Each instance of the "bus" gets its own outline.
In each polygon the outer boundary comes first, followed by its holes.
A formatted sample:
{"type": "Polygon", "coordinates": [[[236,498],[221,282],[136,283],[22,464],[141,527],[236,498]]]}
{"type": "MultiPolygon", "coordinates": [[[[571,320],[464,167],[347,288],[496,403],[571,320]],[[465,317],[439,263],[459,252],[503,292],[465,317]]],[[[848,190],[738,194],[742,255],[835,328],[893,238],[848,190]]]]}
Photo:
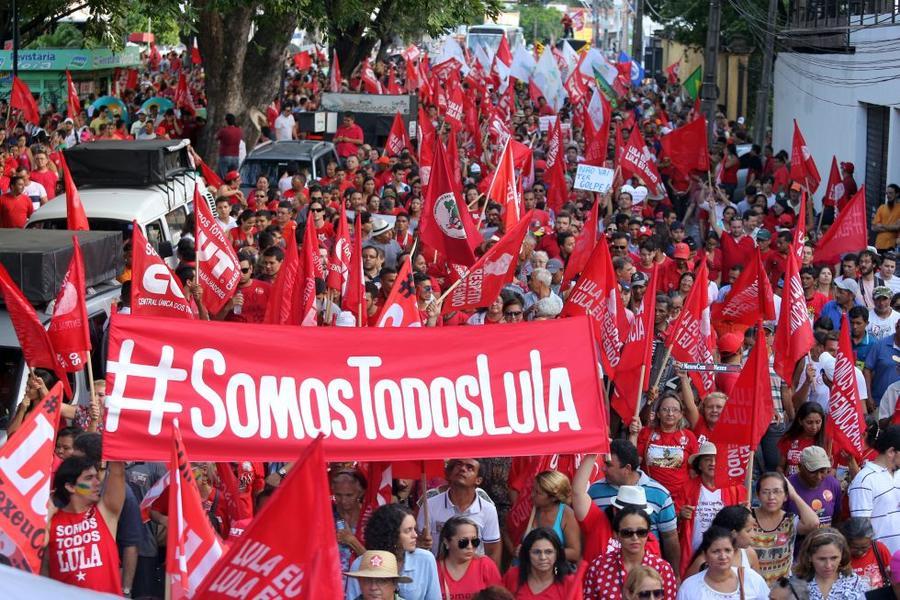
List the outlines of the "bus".
{"type": "Polygon", "coordinates": [[[511,52],[514,52],[518,46],[524,44],[524,37],[521,28],[509,25],[491,24],[469,26],[466,38],[466,46],[469,51],[473,52],[480,47],[486,52],[488,57],[493,57],[500,45],[501,36],[506,35],[511,52]]]}

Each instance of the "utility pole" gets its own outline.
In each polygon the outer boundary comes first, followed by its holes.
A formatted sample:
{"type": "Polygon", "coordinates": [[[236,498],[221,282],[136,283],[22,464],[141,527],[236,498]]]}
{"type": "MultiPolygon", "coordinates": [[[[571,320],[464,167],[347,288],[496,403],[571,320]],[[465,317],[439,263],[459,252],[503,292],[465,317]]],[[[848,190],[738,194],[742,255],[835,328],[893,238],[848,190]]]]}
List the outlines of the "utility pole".
{"type": "Polygon", "coordinates": [[[11,6],[13,14],[13,25],[12,56],[12,72],[14,77],[18,75],[18,61],[19,39],[19,18],[17,0],[11,0],[11,6]]]}
{"type": "Polygon", "coordinates": [[[766,35],[762,70],[760,83],[757,91],[756,106],[754,118],[753,139],[762,149],[765,145],[769,116],[770,91],[773,85],[774,46],[777,15],[778,0],[769,0],[766,35]]]}
{"type": "Polygon", "coordinates": [[[721,9],[720,0],[709,0],[708,34],[704,58],[704,69],[702,86],[701,90],[702,110],[706,116],[708,128],[708,139],[710,146],[714,142],[715,122],[715,117],[717,109],[717,62],[719,46],[721,9]]]}
{"type": "Polygon", "coordinates": [[[592,0],[591,5],[591,21],[593,25],[591,36],[592,45],[595,49],[600,47],[600,0],[592,0]]]}
{"type": "Polygon", "coordinates": [[[631,55],[632,59],[642,62],[643,47],[643,26],[642,28],[644,0],[635,0],[635,13],[633,33],[631,55]]]}

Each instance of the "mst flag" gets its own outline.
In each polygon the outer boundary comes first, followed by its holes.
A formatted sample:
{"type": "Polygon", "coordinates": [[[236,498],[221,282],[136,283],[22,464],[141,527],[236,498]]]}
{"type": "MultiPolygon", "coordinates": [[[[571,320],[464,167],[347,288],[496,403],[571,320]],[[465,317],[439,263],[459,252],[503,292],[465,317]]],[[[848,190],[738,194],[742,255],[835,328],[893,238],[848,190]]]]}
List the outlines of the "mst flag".
{"type": "MultiPolygon", "coordinates": [[[[327,490],[329,485],[320,435],[302,454],[278,488],[238,541],[233,543],[197,591],[197,597],[211,600],[238,598],[294,598],[301,600],[335,599],[343,597],[338,548],[334,541],[334,523],[331,503],[327,493],[310,493],[315,490],[327,490]]],[[[370,480],[369,487],[377,487],[370,480]]]]}
{"type": "Polygon", "coordinates": [[[421,242],[436,250],[451,263],[470,267],[475,261],[474,251],[483,238],[474,223],[466,205],[456,193],[441,140],[435,135],[434,142],[434,163],[425,195],[424,204],[419,223],[419,234],[421,242]]]}
{"type": "Polygon", "coordinates": [[[63,152],[59,152],[59,156],[61,161],[64,186],[66,198],[66,214],[67,224],[66,228],[73,231],[82,230],[86,231],[90,229],[89,225],[80,196],[70,172],[63,152]]]}
{"type": "Polygon", "coordinates": [[[211,524],[210,519],[203,507],[192,469],[185,450],[177,420],[172,424],[172,446],[169,483],[166,571],[171,583],[171,599],[176,600],[197,597],[198,587],[222,554],[222,545],[211,524]]]}
{"type": "Polygon", "coordinates": [[[69,70],[66,70],[67,90],[67,117],[74,120],[81,108],[81,104],[69,70]]]}
{"type": "Polygon", "coordinates": [[[745,486],[748,466],[755,450],[771,422],[774,412],[769,374],[766,340],[762,322],[758,322],[755,344],[739,375],[719,420],[710,434],[710,440],[716,445],[717,451],[715,472],[716,486],[722,488],[732,485],[745,486]]]}
{"type": "Polygon", "coordinates": [[[80,247],[77,236],[73,236],[73,253],[66,273],[55,301],[52,318],[47,332],[60,365],[66,372],[76,372],[85,368],[88,353],[91,347],[85,299],[85,283],[84,266],[80,247]]]}
{"type": "Polygon", "coordinates": [[[694,171],[708,171],[710,166],[709,161],[709,152],[707,142],[707,123],[705,117],[701,116],[683,126],[676,129],[660,138],[660,143],[662,147],[662,155],[669,158],[673,167],[687,177],[694,171]]]}
{"type": "Polygon", "coordinates": [[[203,302],[209,312],[215,314],[219,312],[236,292],[240,277],[240,264],[232,245],[219,223],[213,216],[205,199],[201,197],[198,186],[195,186],[194,193],[196,256],[196,268],[197,280],[203,291],[203,302]]]}
{"type": "Polygon", "coordinates": [[[469,269],[467,275],[445,300],[442,310],[444,314],[459,310],[470,310],[489,306],[498,297],[503,286],[509,283],[514,277],[522,242],[531,222],[531,212],[530,212],[513,227],[469,269]]]}
{"type": "Polygon", "coordinates": [[[792,179],[808,188],[808,193],[814,193],[818,188],[821,181],[821,178],[815,163],[809,151],[804,138],[800,130],[795,118],[792,124],[794,124],[791,154],[791,161],[790,174],[792,179]]]}
{"type": "Polygon", "coordinates": [[[833,264],[839,262],[843,253],[856,252],[867,246],[867,229],[865,185],[861,185],[857,192],[840,213],[832,225],[817,244],[814,253],[814,262],[833,264]]]}
{"type": "Polygon", "coordinates": [[[132,314],[143,316],[154,316],[194,318],[194,310],[184,294],[180,280],[159,256],[152,246],[146,239],[137,222],[134,220],[132,242],[132,291],[131,310],[132,314]]]}
{"type": "Polygon", "coordinates": [[[787,255],[781,306],[773,344],[774,360],[774,370],[786,382],[792,382],[796,363],[803,358],[812,347],[815,341],[799,273],[799,260],[793,249],[787,255]]]}
{"type": "Polygon", "coordinates": [[[829,399],[829,417],[827,425],[827,433],[834,443],[833,452],[842,450],[860,462],[866,447],[865,441],[866,425],[857,380],[853,349],[850,334],[850,326],[847,313],[843,313],[838,348],[835,357],[835,363],[829,399]]]}
{"type": "Polygon", "coordinates": [[[12,548],[3,543],[0,547],[16,568],[38,574],[46,547],[47,506],[50,497],[51,473],[54,456],[56,431],[62,402],[62,383],[57,383],[50,391],[26,416],[18,430],[0,449],[0,494],[3,498],[4,510],[0,511],[0,532],[13,544],[12,548]]]}
{"type": "MultiPolygon", "coordinates": [[[[677,361],[699,363],[714,363],[715,361],[708,343],[710,333],[708,320],[704,318],[704,312],[709,305],[708,292],[709,285],[707,261],[702,259],[695,273],[695,282],[684,302],[683,309],[669,328],[669,337],[667,343],[671,348],[671,354],[677,361]]],[[[689,374],[702,399],[715,389],[714,373],[710,371],[691,371],[689,374]]]]}

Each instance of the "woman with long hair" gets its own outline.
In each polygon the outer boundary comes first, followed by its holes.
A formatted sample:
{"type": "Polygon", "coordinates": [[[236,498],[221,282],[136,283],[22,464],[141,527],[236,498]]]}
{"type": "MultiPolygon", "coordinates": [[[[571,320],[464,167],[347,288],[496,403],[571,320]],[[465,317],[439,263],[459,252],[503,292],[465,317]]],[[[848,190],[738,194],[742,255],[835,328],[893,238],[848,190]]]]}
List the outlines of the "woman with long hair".
{"type": "Polygon", "coordinates": [[[851,555],[846,539],[835,528],[827,527],[813,532],[804,540],[793,570],[796,579],[806,583],[809,600],[864,600],[866,588],[863,581],[851,568],[851,555]]]}
{"type": "MultiPolygon", "coordinates": [[[[743,567],[760,572],[759,560],[755,551],[751,546],[751,532],[755,524],[751,510],[741,503],[724,507],[715,515],[711,527],[720,527],[730,531],[734,540],[736,550],[732,564],[733,568],[743,567]]],[[[704,567],[704,558],[701,553],[697,552],[685,573],[685,577],[696,574],[704,567]]]]}
{"type": "MultiPolygon", "coordinates": [[[[364,537],[366,550],[380,550],[390,552],[397,558],[399,575],[410,578],[411,582],[399,582],[398,591],[403,600],[441,600],[441,595],[435,557],[430,551],[416,547],[417,534],[415,517],[409,509],[398,504],[388,504],[375,509],[366,524],[364,537]]],[[[355,579],[349,578],[345,587],[345,600],[356,600],[360,595],[359,583],[355,579]]],[[[351,564],[351,571],[358,571],[360,566],[360,557],[351,564]]]]}
{"type": "Polygon", "coordinates": [[[824,265],[820,267],[816,276],[816,283],[815,290],[824,295],[830,300],[834,298],[834,273],[832,267],[827,265],[824,265]]]}
{"type": "Polygon", "coordinates": [[[564,551],[556,534],[549,528],[537,528],[528,533],[521,544],[518,555],[518,566],[510,568],[504,577],[504,586],[513,593],[517,600],[545,599],[550,600],[564,600],[568,598],[577,582],[575,576],[569,572],[569,567],[564,555],[564,551]]]}
{"type": "Polygon", "coordinates": [[[572,488],[568,477],[558,471],[550,470],[536,474],[532,491],[532,501],[535,512],[533,523],[535,528],[549,528],[555,532],[563,547],[566,560],[576,564],[581,558],[581,538],[578,525],[573,511],[569,504],[572,500],[572,488]]]}
{"type": "Polygon", "coordinates": [[[732,568],[736,547],[730,530],[720,527],[711,527],[704,534],[699,550],[703,556],[707,569],[683,581],[677,596],[678,600],[724,600],[728,599],[761,600],[769,598],[769,588],[765,580],[754,570],[739,566],[736,570],[732,568]]]}
{"type": "Polygon", "coordinates": [[[665,594],[662,578],[658,572],[653,568],[648,566],[640,565],[631,570],[626,578],[622,594],[623,600],[663,600],[665,594]]]}
{"type": "Polygon", "coordinates": [[[467,600],[486,587],[501,583],[501,577],[498,569],[493,560],[485,556],[477,556],[476,551],[481,542],[478,536],[477,523],[465,517],[455,516],[445,522],[441,530],[437,558],[441,592],[445,600],[467,600]]]}
{"type": "Polygon", "coordinates": [[[793,475],[799,472],[800,456],[803,450],[810,446],[818,446],[825,449],[830,454],[830,444],[826,438],[825,431],[826,416],[823,407],[817,403],[808,401],[798,407],[796,416],[790,427],[776,444],[782,457],[779,470],[787,476],[793,475]]]}

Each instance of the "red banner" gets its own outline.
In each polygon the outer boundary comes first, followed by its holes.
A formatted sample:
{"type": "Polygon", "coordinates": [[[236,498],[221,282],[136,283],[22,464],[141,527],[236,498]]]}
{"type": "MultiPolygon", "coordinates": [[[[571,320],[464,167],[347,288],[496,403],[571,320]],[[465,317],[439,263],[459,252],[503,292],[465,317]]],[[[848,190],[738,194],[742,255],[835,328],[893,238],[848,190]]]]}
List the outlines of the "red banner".
{"type": "Polygon", "coordinates": [[[182,438],[196,460],[289,461],[322,432],[328,461],[438,459],[457,455],[463,447],[467,456],[508,456],[540,454],[551,448],[561,453],[604,452],[608,447],[608,427],[602,412],[594,343],[586,317],[485,328],[296,328],[114,315],[109,335],[107,416],[103,451],[109,460],[167,460],[169,453],[157,436],[170,434],[172,419],[179,416],[182,438]]]}
{"type": "Polygon", "coordinates": [[[60,365],[68,372],[76,372],[84,369],[88,353],[91,347],[85,297],[85,281],[83,260],[77,236],[73,236],[73,254],[67,271],[56,298],[52,318],[47,332],[60,365]]]}
{"type": "Polygon", "coordinates": [[[846,312],[842,317],[840,336],[829,400],[829,419],[827,425],[827,431],[834,444],[834,451],[843,450],[860,462],[866,447],[865,441],[866,427],[857,381],[852,344],[850,334],[850,325],[846,312]]]}
{"type": "Polygon", "coordinates": [[[193,308],[185,296],[179,280],[146,239],[136,220],[133,224],[132,294],[131,309],[134,315],[194,318],[193,308]]]}
{"type": "Polygon", "coordinates": [[[197,266],[197,279],[203,290],[203,302],[210,313],[217,314],[235,293],[240,279],[240,268],[238,259],[233,247],[222,228],[214,218],[205,199],[199,194],[199,185],[194,190],[196,252],[197,266]]]}
{"type": "Polygon", "coordinates": [[[843,254],[851,252],[857,252],[867,244],[867,229],[865,185],[861,185],[858,191],[840,213],[833,224],[817,243],[814,255],[814,262],[832,264],[839,262],[843,254]]]}
{"type": "Polygon", "coordinates": [[[0,550],[13,561],[11,566],[38,574],[46,545],[47,506],[50,494],[51,476],[55,438],[62,400],[62,386],[58,382],[47,396],[40,401],[26,417],[22,425],[0,450],[0,500],[4,509],[0,512],[0,550]],[[5,538],[12,542],[12,548],[6,542],[5,538]]]}

